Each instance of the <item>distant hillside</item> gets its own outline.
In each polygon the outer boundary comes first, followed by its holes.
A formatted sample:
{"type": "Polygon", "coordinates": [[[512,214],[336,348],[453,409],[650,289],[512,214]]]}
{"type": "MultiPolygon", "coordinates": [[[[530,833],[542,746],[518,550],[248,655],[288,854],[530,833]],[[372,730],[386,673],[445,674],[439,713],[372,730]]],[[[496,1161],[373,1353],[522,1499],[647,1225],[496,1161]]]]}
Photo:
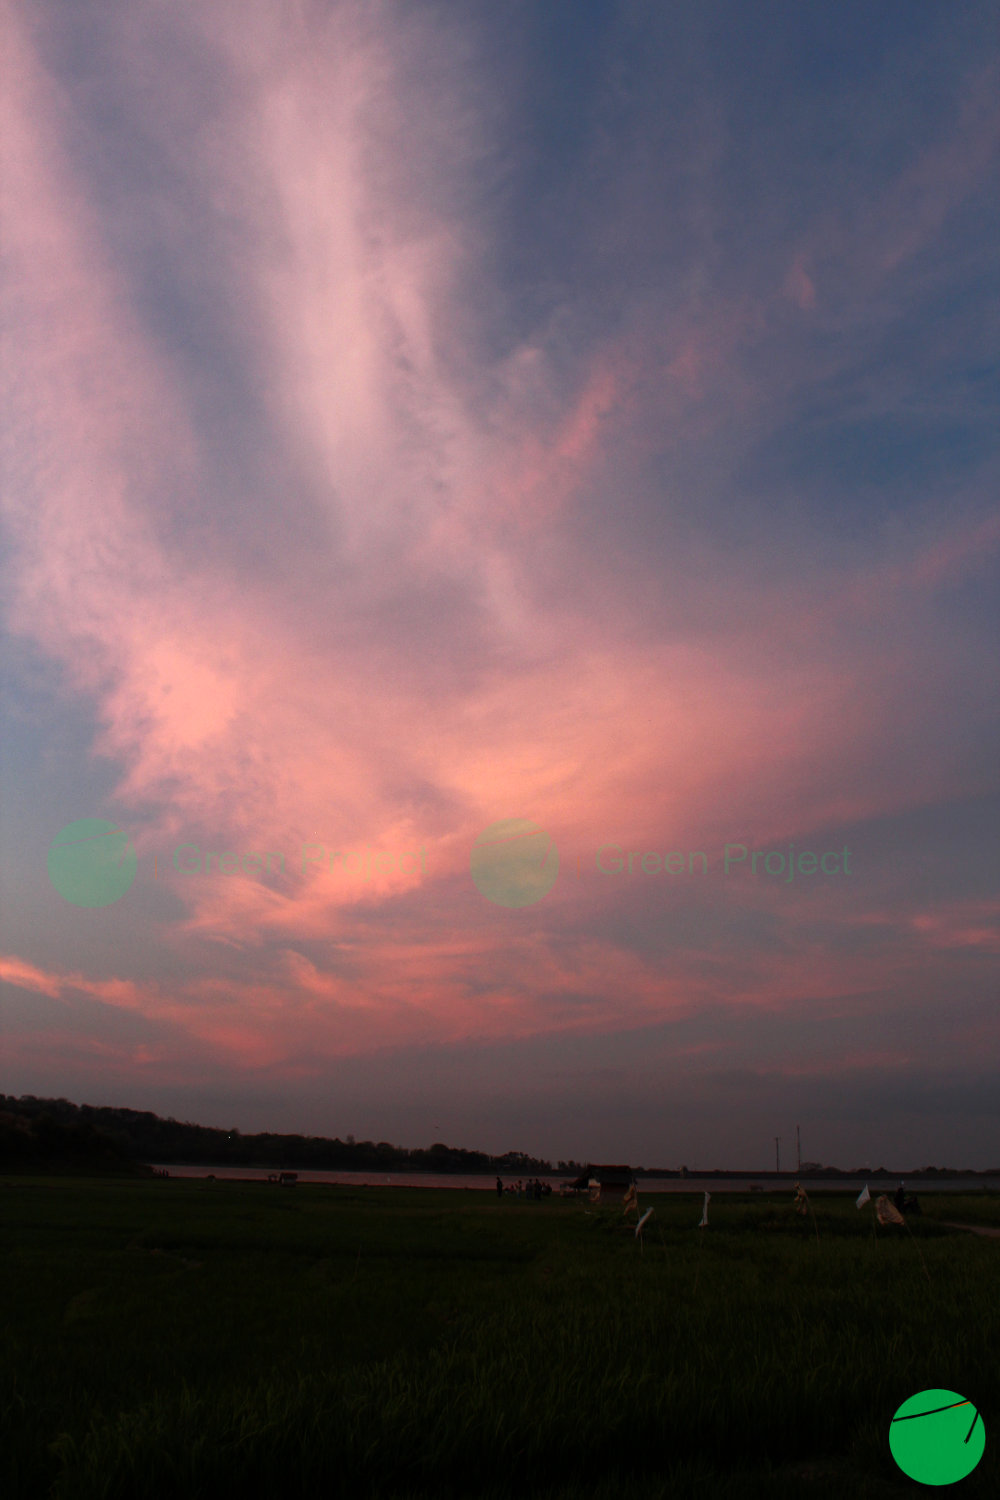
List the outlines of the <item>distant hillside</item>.
{"type": "Polygon", "coordinates": [[[147,1175],[150,1169],[142,1165],[113,1138],[86,1119],[62,1119],[45,1109],[29,1116],[8,1108],[6,1098],[0,1095],[0,1171],[9,1174],[147,1175]]]}
{"type": "MultiPolygon", "coordinates": [[[[552,1173],[552,1162],[512,1151],[498,1157],[438,1143],[427,1149],[407,1149],[384,1142],[356,1141],[267,1133],[242,1135],[239,1131],[211,1128],[126,1108],[79,1106],[68,1101],[0,1095],[0,1111],[30,1133],[43,1121],[44,1140],[54,1142],[53,1130],[56,1126],[70,1133],[63,1142],[63,1148],[74,1132],[91,1132],[83,1140],[107,1142],[118,1154],[118,1160],[130,1162],[190,1164],[324,1170],[415,1171],[441,1173],[498,1172],[523,1175],[552,1173]]],[[[577,1162],[559,1162],[557,1170],[576,1175],[582,1168],[577,1162]]],[[[11,1140],[13,1153],[26,1151],[25,1140],[11,1140]]],[[[0,1154],[0,1168],[9,1159],[0,1154]]]]}
{"type": "MultiPolygon", "coordinates": [[[[143,1171],[142,1163],[304,1170],[327,1170],[376,1172],[499,1173],[503,1176],[564,1175],[578,1178],[591,1164],[560,1160],[555,1167],[548,1160],[511,1150],[498,1157],[437,1142],[429,1148],[410,1149],[384,1142],[269,1133],[248,1134],[162,1118],[151,1112],[118,1107],[79,1106],[67,1100],[0,1095],[0,1171],[143,1171]]],[[[942,1167],[888,1171],[885,1167],[840,1169],[807,1162],[797,1171],[736,1171],[720,1169],[633,1167],[636,1177],[744,1179],[747,1175],[763,1181],[793,1181],[797,1176],[833,1179],[840,1177],[927,1179],[1000,1175],[1000,1167],[987,1173],[942,1167]]]]}

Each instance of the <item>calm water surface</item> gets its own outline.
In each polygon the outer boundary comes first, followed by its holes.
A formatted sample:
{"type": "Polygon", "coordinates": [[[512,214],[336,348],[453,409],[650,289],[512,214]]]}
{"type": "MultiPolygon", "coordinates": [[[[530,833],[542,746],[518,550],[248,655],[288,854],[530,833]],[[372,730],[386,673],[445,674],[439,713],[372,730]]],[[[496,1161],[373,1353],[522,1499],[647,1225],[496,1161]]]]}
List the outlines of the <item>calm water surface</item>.
{"type": "MultiPolygon", "coordinates": [[[[477,1174],[382,1173],[341,1171],[299,1170],[299,1182],[363,1186],[397,1186],[431,1188],[468,1189],[495,1193],[495,1177],[477,1174]]],[[[730,1192],[745,1193],[757,1184],[766,1192],[789,1193],[796,1179],[778,1182],[749,1177],[719,1180],[690,1177],[686,1179],[648,1177],[639,1179],[639,1192],[723,1193],[730,1192]]],[[[156,1164],[178,1178],[203,1178],[211,1173],[218,1179],[267,1180],[270,1169],[265,1168],[156,1164]]],[[[939,1182],[923,1181],[913,1183],[914,1192],[1000,1190],[1000,1178],[955,1178],[939,1182]]],[[[860,1191],[865,1184],[866,1178],[816,1179],[805,1177],[801,1181],[808,1191],[860,1191]]],[[[894,1191],[898,1179],[867,1179],[873,1193],[894,1191]]],[[[568,1178],[542,1175],[540,1180],[551,1185],[555,1193],[568,1178]]],[[[516,1182],[518,1178],[501,1175],[505,1185],[516,1182]]]]}

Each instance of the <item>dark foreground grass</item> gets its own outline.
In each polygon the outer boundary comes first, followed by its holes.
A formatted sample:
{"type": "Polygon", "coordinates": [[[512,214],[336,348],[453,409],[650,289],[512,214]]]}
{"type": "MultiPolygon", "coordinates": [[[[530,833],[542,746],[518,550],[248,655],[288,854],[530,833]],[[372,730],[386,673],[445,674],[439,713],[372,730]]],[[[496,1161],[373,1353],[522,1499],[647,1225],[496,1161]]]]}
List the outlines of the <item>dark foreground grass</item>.
{"type": "Polygon", "coordinates": [[[1000,1223],[997,1198],[935,1195],[913,1230],[878,1230],[847,1196],[823,1195],[814,1221],[794,1215],[788,1199],[714,1197],[709,1228],[699,1232],[700,1196],[643,1195],[656,1208],[641,1249],[619,1213],[552,1199],[535,1205],[472,1192],[163,1181],[12,1180],[0,1188],[4,1222],[3,1313],[10,1337],[3,1369],[2,1492],[12,1500],[103,1500],[357,1497],[630,1500],[693,1496],[904,1496],[916,1489],[895,1467],[886,1442],[891,1414],[906,1397],[927,1386],[959,1390],[982,1409],[989,1440],[980,1468],[960,1486],[963,1499],[996,1494],[997,1339],[1000,1328],[1000,1242],[943,1228],[940,1222],[1000,1223]]]}

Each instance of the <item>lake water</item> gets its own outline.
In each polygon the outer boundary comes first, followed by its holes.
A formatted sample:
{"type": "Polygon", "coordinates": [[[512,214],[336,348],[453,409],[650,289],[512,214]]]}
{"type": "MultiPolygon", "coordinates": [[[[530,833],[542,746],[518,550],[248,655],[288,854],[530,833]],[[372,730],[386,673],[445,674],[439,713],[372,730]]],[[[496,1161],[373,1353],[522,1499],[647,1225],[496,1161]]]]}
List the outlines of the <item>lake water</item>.
{"type": "MultiPolygon", "coordinates": [[[[394,1186],[477,1190],[495,1193],[495,1177],[477,1174],[388,1173],[340,1171],[299,1170],[299,1184],[318,1183],[351,1186],[394,1186]]],[[[640,1193],[672,1192],[721,1194],[727,1192],[746,1193],[756,1184],[766,1192],[788,1193],[793,1190],[795,1178],[780,1182],[749,1177],[744,1178],[712,1179],[690,1177],[686,1179],[648,1177],[637,1180],[640,1193]]],[[[204,1178],[211,1173],[218,1179],[267,1181],[270,1169],[197,1165],[156,1164],[176,1178],[204,1178]]],[[[1000,1190],[1000,1178],[954,1178],[941,1181],[912,1181],[913,1192],[1000,1190]]],[[[809,1192],[838,1191],[861,1192],[866,1178],[814,1179],[804,1177],[800,1180],[809,1192]]],[[[873,1196],[880,1192],[894,1192],[898,1179],[867,1179],[873,1196]]],[[[551,1184],[555,1193],[568,1178],[542,1175],[540,1181],[551,1184]]],[[[502,1175],[505,1186],[518,1179],[502,1175]]]]}

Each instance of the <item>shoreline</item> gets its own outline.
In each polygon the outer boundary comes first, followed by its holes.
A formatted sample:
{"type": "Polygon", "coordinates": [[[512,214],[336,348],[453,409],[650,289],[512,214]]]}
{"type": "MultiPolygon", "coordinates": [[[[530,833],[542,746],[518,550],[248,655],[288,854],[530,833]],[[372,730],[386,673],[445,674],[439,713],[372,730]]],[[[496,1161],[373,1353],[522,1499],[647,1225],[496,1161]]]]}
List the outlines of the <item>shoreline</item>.
{"type": "MultiPolygon", "coordinates": [[[[809,1191],[859,1192],[866,1183],[879,1188],[902,1181],[921,1190],[1000,1191],[1000,1173],[933,1174],[881,1172],[858,1176],[826,1174],[814,1177],[793,1174],[718,1172],[679,1177],[656,1174],[635,1177],[638,1190],[645,1193],[698,1194],[710,1190],[748,1194],[789,1190],[800,1180],[809,1191]]],[[[296,1172],[296,1185],[363,1187],[410,1187],[434,1190],[484,1191],[493,1194],[497,1173],[391,1173],[345,1169],[283,1168],[180,1163],[153,1164],[154,1169],[174,1180],[265,1183],[279,1171],[296,1172]]],[[[557,1193],[575,1177],[541,1173],[522,1175],[523,1182],[537,1178],[557,1193]]],[[[505,1189],[519,1179],[500,1172],[505,1189]]]]}

